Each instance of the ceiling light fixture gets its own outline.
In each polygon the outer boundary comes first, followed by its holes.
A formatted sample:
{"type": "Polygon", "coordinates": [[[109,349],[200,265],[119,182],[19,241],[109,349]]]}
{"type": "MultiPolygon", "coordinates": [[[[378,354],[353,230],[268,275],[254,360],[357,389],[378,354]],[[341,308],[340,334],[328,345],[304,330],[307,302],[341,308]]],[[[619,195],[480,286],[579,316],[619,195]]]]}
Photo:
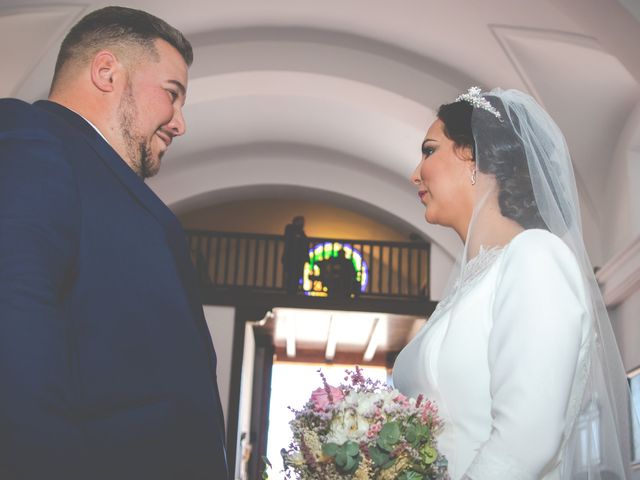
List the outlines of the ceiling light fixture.
{"type": "Polygon", "coordinates": [[[332,361],[335,357],[336,350],[337,344],[337,339],[336,328],[333,316],[330,317],[327,341],[325,352],[325,359],[328,361],[332,361]]]}
{"type": "Polygon", "coordinates": [[[380,343],[381,343],[383,332],[383,323],[380,319],[376,317],[374,323],[369,340],[366,350],[363,356],[363,360],[366,362],[370,362],[373,358],[380,343]]]}
{"type": "Polygon", "coordinates": [[[295,321],[290,317],[286,317],[282,319],[285,321],[286,341],[286,353],[288,358],[295,358],[296,354],[296,344],[295,325],[295,321]]]}

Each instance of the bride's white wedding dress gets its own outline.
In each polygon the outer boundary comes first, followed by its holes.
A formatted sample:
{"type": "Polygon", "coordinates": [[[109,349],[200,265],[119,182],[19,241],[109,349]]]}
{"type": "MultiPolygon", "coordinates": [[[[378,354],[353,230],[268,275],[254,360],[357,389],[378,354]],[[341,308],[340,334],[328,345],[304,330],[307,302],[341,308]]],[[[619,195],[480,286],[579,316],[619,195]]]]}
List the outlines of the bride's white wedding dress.
{"type": "Polygon", "coordinates": [[[581,272],[572,251],[556,236],[544,230],[532,229],[519,233],[506,247],[484,250],[468,263],[451,295],[442,301],[425,326],[397,357],[393,373],[394,384],[403,393],[414,398],[421,393],[437,403],[445,427],[438,439],[438,447],[448,459],[450,477],[454,480],[467,476],[474,480],[559,479],[565,455],[564,443],[577,418],[589,366],[587,353],[594,336],[581,272]]]}

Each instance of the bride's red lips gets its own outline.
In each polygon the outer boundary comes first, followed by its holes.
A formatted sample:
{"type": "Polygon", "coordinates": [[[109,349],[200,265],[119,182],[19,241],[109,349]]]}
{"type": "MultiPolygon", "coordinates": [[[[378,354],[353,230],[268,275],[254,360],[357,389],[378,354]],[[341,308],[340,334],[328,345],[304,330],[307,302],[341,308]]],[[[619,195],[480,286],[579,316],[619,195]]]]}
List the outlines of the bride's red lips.
{"type": "Polygon", "coordinates": [[[423,199],[423,198],[427,193],[427,191],[425,190],[420,190],[419,192],[418,190],[418,195],[421,200],[423,199]]]}

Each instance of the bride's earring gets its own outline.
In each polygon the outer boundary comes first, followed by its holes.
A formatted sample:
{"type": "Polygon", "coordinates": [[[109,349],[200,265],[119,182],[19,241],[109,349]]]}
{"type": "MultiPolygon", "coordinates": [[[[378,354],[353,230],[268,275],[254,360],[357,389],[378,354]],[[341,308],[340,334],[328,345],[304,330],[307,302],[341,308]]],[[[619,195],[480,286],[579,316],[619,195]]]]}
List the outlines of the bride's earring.
{"type": "Polygon", "coordinates": [[[477,177],[476,179],[477,170],[474,168],[471,175],[471,184],[474,185],[476,184],[477,177]]]}

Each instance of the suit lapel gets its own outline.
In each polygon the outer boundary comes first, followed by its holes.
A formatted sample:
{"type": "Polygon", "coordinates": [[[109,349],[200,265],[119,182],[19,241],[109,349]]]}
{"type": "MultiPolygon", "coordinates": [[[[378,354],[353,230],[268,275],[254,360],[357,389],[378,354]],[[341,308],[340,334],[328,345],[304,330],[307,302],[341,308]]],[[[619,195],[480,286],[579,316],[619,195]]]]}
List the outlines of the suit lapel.
{"type": "Polygon", "coordinates": [[[105,164],[139,204],[147,210],[162,226],[167,237],[167,241],[175,259],[177,269],[195,321],[205,340],[215,374],[215,367],[216,361],[201,303],[191,261],[189,257],[184,232],[178,220],[171,211],[147,185],[143,182],[102,137],[84,118],[72,111],[58,104],[48,101],[38,101],[34,105],[63,118],[83,139],[96,153],[98,158],[105,164]]]}

